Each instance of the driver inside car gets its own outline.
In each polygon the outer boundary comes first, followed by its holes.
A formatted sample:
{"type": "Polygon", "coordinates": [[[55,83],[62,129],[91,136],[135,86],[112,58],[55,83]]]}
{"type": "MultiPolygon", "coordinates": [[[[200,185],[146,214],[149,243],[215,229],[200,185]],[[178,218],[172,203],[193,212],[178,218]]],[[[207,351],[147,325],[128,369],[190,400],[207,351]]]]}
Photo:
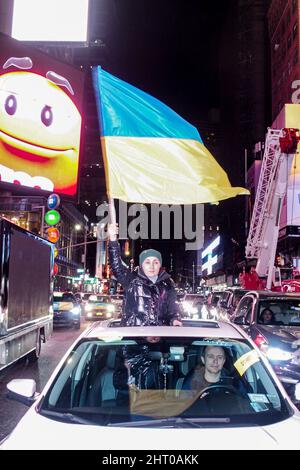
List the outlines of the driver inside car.
{"type": "Polygon", "coordinates": [[[189,395],[205,406],[206,412],[211,413],[223,414],[229,411],[230,409],[237,413],[244,412],[251,412],[246,390],[241,380],[236,383],[236,377],[231,376],[224,365],[229,359],[224,348],[220,346],[206,346],[201,357],[201,363],[196,366],[195,369],[188,373],[183,383],[182,390],[189,390],[189,395]]]}
{"type": "Polygon", "coordinates": [[[201,357],[201,363],[196,366],[195,369],[189,372],[184,381],[182,389],[187,390],[193,390],[198,392],[210,386],[211,385],[222,384],[224,381],[228,383],[226,379],[227,374],[223,368],[226,360],[226,357],[224,348],[219,346],[206,346],[201,357]]]}

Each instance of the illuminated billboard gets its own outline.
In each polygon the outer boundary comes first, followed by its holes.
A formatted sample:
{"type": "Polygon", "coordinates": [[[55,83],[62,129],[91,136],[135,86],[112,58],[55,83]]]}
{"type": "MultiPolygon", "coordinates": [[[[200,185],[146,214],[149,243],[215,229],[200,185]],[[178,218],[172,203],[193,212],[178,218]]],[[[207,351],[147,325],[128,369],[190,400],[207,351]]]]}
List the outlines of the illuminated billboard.
{"type": "Polygon", "coordinates": [[[78,174],[82,111],[83,73],[70,65],[62,63],[35,49],[24,45],[9,37],[1,34],[0,39],[0,182],[16,184],[72,196],[76,195],[78,174]]]}
{"type": "Polygon", "coordinates": [[[216,248],[219,247],[221,241],[220,236],[217,236],[209,245],[209,246],[204,249],[201,256],[202,258],[202,273],[204,274],[205,270],[207,275],[211,275],[214,270],[213,268],[218,264],[219,259],[218,253],[215,252],[216,248]]]}
{"type": "Polygon", "coordinates": [[[12,37],[19,40],[27,41],[50,42],[87,42],[88,16],[88,0],[25,0],[14,0],[12,26],[12,37]]]}

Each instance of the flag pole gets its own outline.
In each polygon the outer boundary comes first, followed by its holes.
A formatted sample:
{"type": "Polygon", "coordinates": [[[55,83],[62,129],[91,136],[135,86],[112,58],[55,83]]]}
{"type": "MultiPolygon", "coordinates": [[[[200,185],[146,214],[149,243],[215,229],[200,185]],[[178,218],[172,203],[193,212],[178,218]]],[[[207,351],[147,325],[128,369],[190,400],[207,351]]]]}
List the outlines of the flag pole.
{"type": "Polygon", "coordinates": [[[109,210],[110,222],[111,224],[115,224],[116,222],[116,212],[114,203],[114,199],[109,197],[108,199],[109,203],[108,205],[109,210]]]}

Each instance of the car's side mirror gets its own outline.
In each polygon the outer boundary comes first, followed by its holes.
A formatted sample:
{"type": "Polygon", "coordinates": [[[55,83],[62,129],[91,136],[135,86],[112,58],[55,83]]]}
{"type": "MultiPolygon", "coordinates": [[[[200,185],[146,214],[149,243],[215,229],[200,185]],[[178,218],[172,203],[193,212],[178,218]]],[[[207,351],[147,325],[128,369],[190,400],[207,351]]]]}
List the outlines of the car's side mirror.
{"type": "Polygon", "coordinates": [[[8,391],[6,396],[11,399],[14,399],[26,405],[27,406],[31,406],[35,401],[39,395],[36,391],[36,384],[35,380],[31,379],[13,379],[6,386],[8,391]]]}

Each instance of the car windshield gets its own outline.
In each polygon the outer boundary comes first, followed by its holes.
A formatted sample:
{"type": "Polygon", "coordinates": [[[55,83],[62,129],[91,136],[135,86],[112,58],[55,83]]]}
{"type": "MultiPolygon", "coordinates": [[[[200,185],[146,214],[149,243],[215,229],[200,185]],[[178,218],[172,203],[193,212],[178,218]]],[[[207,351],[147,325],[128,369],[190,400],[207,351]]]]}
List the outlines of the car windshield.
{"type": "Polygon", "coordinates": [[[117,334],[109,338],[81,339],[65,362],[43,400],[39,412],[53,419],[66,420],[74,416],[83,423],[106,425],[138,426],[141,422],[156,426],[164,426],[171,419],[192,427],[197,420],[205,425],[224,423],[229,426],[238,424],[243,426],[271,424],[286,418],[292,413],[255,349],[243,340],[170,337],[149,337],[145,338],[123,337],[117,334]],[[223,351],[225,362],[220,373],[220,382],[214,384],[204,381],[202,357],[212,351],[207,346],[223,351]]]}
{"type": "Polygon", "coordinates": [[[236,307],[240,300],[246,293],[248,291],[243,291],[241,292],[236,292],[233,294],[232,303],[233,306],[236,307]]]}
{"type": "Polygon", "coordinates": [[[54,295],[53,298],[53,302],[74,302],[74,297],[72,295],[64,294],[62,295],[54,295]]]}
{"type": "Polygon", "coordinates": [[[92,295],[89,299],[89,303],[109,303],[110,301],[110,299],[109,298],[104,296],[100,296],[92,295]]]}
{"type": "Polygon", "coordinates": [[[261,301],[259,305],[258,318],[258,323],[262,323],[272,325],[272,324],[286,326],[300,326],[300,297],[295,299],[289,298],[285,298],[273,299],[261,301]],[[270,314],[267,318],[263,318],[266,316],[266,313],[270,314]]]}

